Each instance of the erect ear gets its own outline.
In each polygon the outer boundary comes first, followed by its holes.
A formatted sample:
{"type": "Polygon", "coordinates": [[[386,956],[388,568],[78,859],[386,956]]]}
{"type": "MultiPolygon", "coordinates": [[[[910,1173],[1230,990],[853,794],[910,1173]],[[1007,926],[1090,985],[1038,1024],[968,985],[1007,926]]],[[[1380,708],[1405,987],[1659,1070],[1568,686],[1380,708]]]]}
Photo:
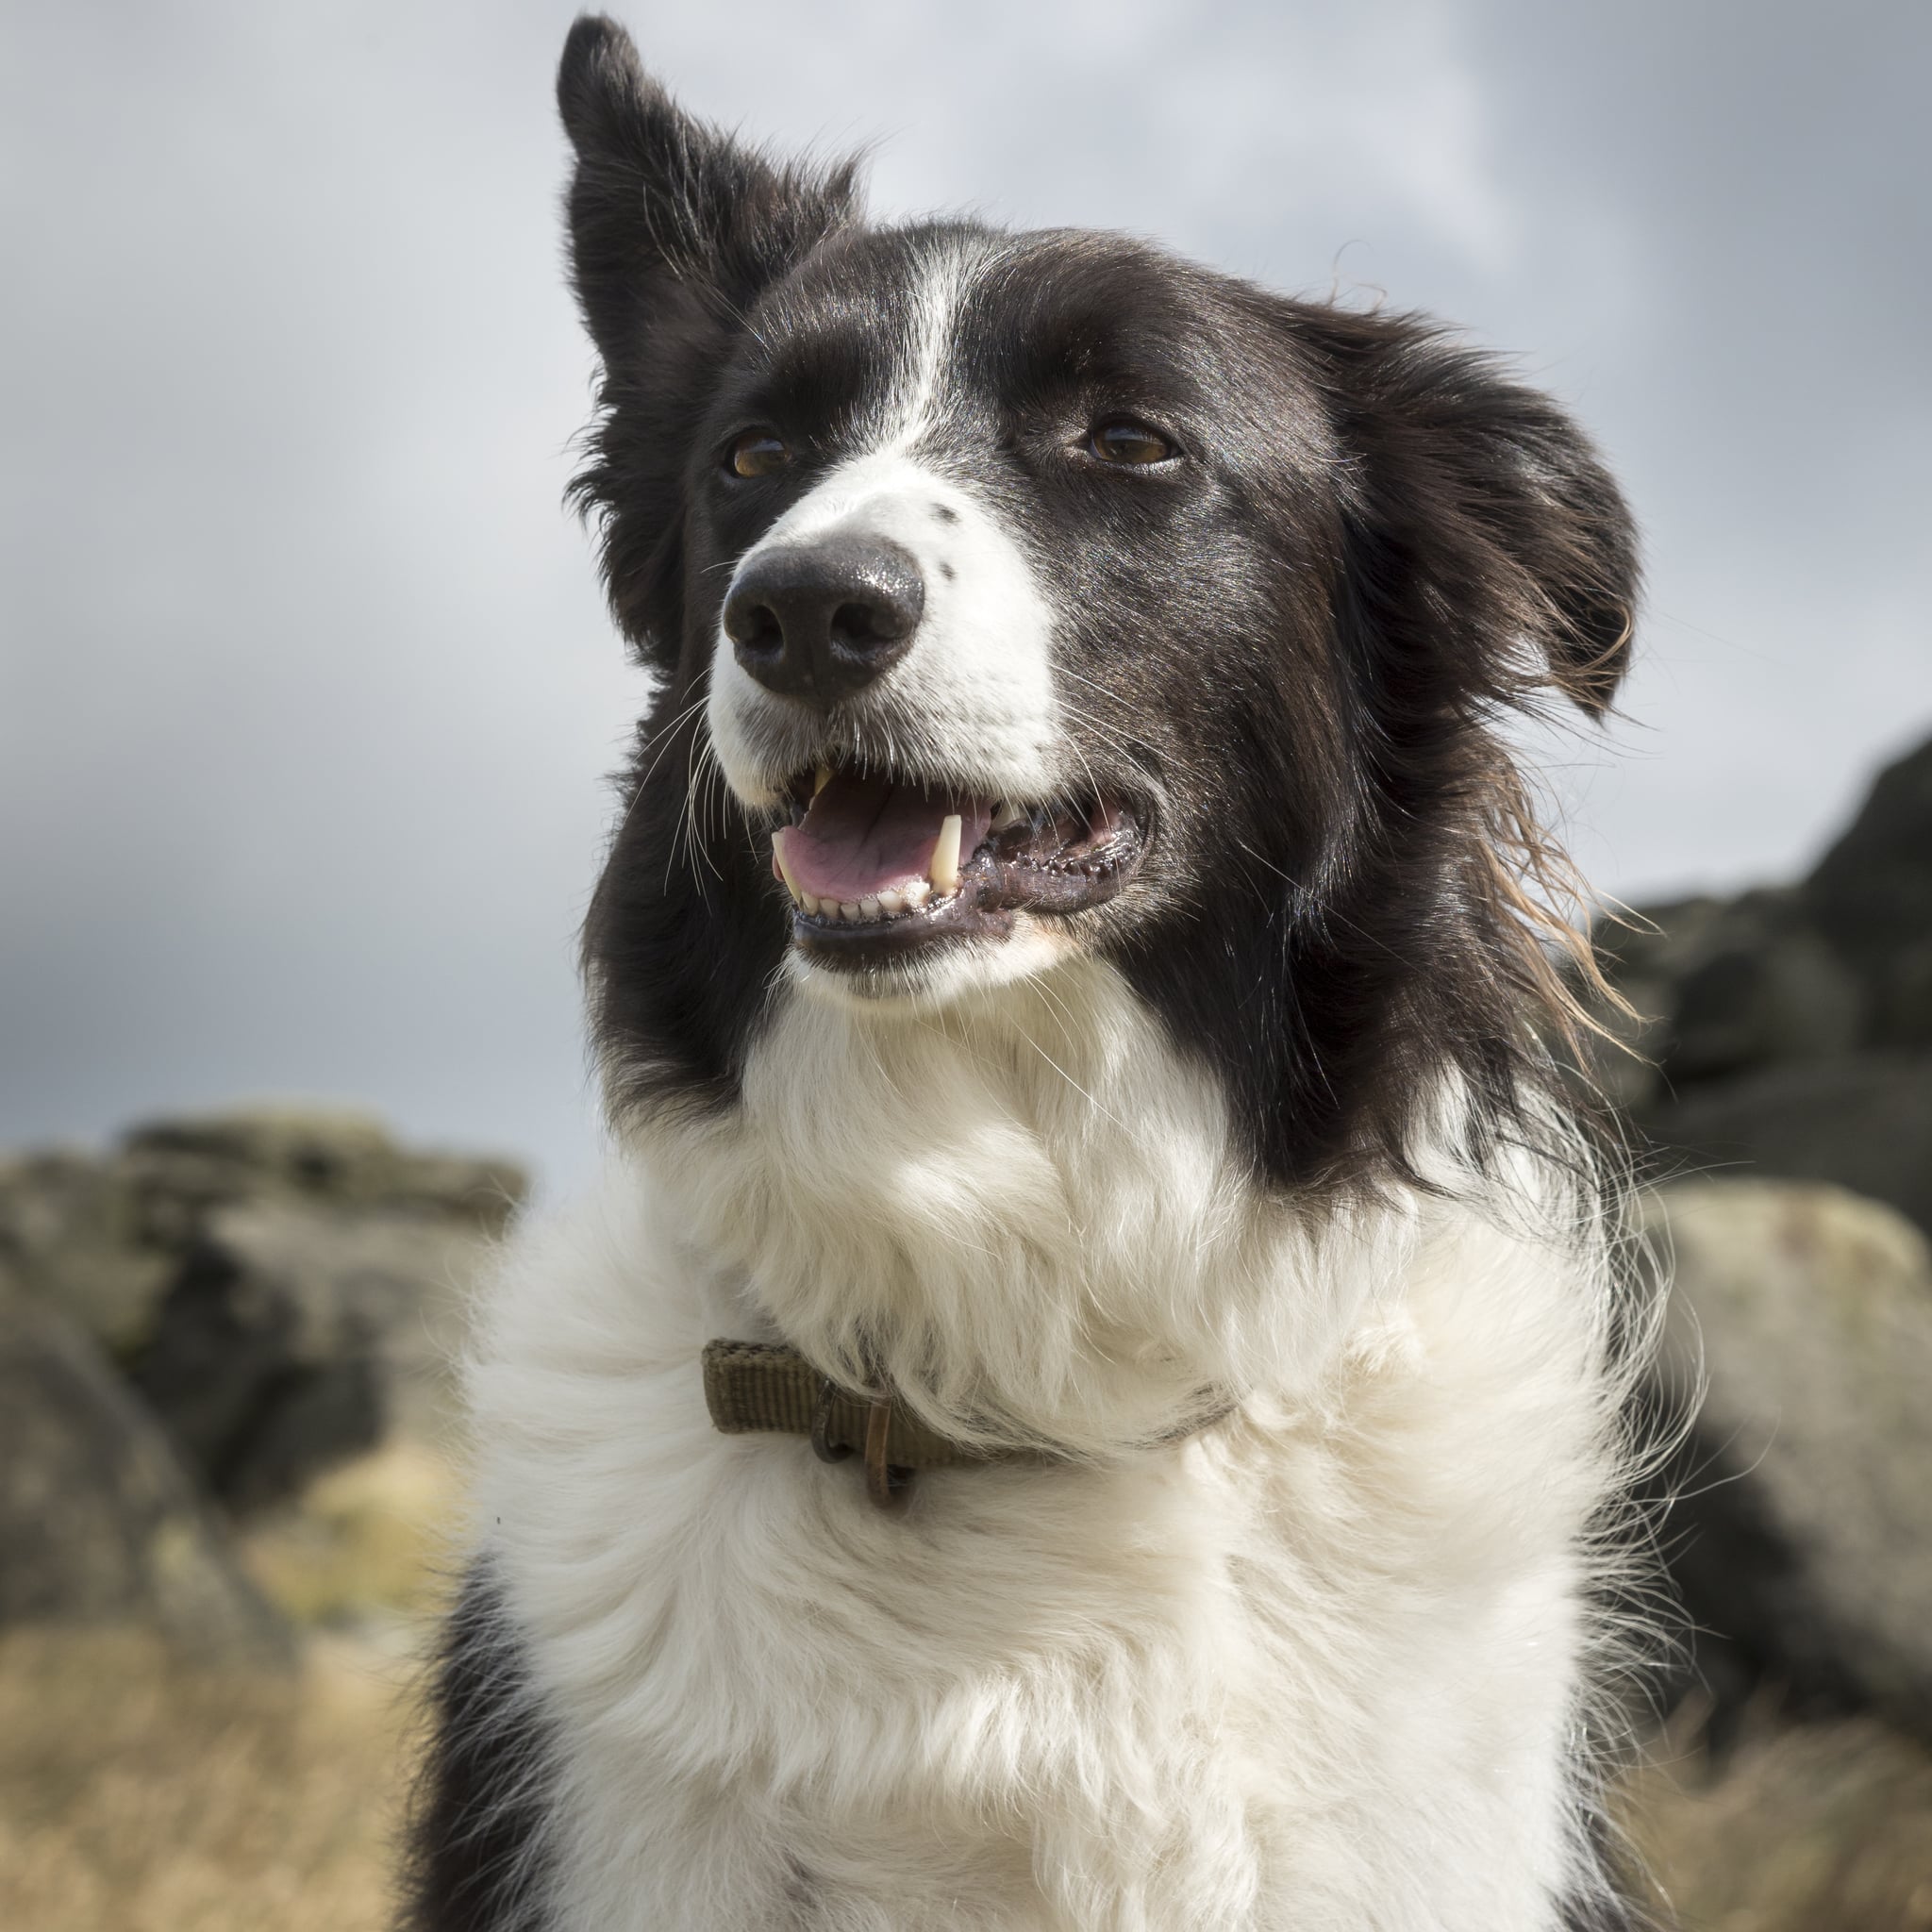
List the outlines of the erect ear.
{"type": "Polygon", "coordinates": [[[693,304],[721,320],[739,316],[755,297],[837,227],[855,217],[855,163],[821,173],[774,163],[683,112],[644,71],[629,34],[608,18],[585,15],[573,25],[560,62],[557,88],[560,114],[578,160],[567,202],[574,282],[588,327],[608,369],[622,364],[647,328],[693,304]]]}
{"type": "MultiPolygon", "coordinates": [[[[1414,585],[1421,601],[1407,612],[1448,648],[1460,648],[1474,696],[1520,702],[1551,686],[1593,714],[1606,710],[1629,663],[1640,577],[1635,530],[1625,502],[1585,433],[1550,399],[1507,376],[1495,361],[1420,319],[1329,312],[1324,330],[1336,358],[1339,428],[1362,475],[1357,508],[1368,518],[1387,575],[1414,585]]],[[[1384,598],[1402,601],[1384,577],[1384,598]]]]}

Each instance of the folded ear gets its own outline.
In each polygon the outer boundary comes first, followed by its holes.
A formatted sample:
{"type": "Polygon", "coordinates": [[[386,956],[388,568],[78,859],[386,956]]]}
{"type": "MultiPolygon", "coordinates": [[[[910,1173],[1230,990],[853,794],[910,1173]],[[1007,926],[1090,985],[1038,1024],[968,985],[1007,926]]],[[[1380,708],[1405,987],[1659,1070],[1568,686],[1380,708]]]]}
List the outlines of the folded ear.
{"type": "Polygon", "coordinates": [[[1507,377],[1494,361],[1417,319],[1327,312],[1322,329],[1333,359],[1338,424],[1354,478],[1350,508],[1371,580],[1368,593],[1410,626],[1408,639],[1459,656],[1472,697],[1522,703],[1552,687],[1592,714],[1606,710],[1629,662],[1640,576],[1634,525],[1621,493],[1584,432],[1547,397],[1507,377]]]}
{"type": "Polygon", "coordinates": [[[586,324],[608,369],[621,366],[652,324],[696,306],[721,320],[733,318],[831,231],[855,217],[856,163],[821,173],[776,164],[683,112],[644,71],[629,35],[609,19],[588,15],[577,19],[567,40],[557,82],[560,114],[578,160],[567,201],[573,277],[586,324]]]}

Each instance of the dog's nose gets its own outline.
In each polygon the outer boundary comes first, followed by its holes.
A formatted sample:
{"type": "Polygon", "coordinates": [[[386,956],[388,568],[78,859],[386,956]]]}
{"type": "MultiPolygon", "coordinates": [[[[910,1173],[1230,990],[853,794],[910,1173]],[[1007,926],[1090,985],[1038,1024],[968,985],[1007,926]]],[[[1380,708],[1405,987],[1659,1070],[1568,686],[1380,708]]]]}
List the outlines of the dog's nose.
{"type": "Polygon", "coordinates": [[[910,648],[924,606],[924,584],[911,559],[896,547],[874,539],[848,538],[774,548],[753,559],[740,573],[724,603],[723,621],[739,662],[752,677],[771,691],[823,706],[848,695],[881,675],[910,648]]]}

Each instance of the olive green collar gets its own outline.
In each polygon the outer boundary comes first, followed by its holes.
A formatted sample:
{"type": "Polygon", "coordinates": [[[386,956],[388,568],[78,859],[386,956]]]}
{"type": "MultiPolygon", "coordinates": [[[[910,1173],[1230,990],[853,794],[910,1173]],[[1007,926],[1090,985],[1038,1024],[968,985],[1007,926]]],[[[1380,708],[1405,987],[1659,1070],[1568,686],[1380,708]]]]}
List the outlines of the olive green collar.
{"type": "MultiPolygon", "coordinates": [[[[852,1391],[825,1377],[797,1350],[784,1344],[716,1339],[705,1346],[702,1357],[704,1389],[712,1424],[722,1433],[776,1432],[807,1437],[822,1460],[838,1463],[856,1454],[863,1457],[867,1492],[875,1505],[889,1509],[902,1502],[915,1474],[926,1470],[1050,1459],[1047,1450],[991,1449],[958,1443],[929,1428],[891,1395],[852,1391]]],[[[1226,1417],[1235,1404],[1224,1401],[1158,1441],[1175,1443],[1226,1417]]]]}

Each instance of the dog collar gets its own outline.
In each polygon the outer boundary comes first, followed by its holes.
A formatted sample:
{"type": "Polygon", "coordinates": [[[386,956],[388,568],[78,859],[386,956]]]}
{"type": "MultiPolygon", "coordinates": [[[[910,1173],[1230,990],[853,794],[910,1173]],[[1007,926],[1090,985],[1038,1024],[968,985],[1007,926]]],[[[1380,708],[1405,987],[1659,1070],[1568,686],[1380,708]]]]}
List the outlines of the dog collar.
{"type": "Polygon", "coordinates": [[[987,1451],[961,1445],[927,1427],[889,1394],[852,1392],[822,1374],[802,1354],[788,1345],[719,1339],[705,1345],[702,1357],[705,1394],[713,1424],[722,1433],[776,1432],[806,1436],[822,1461],[841,1462],[856,1453],[863,1455],[868,1496],[882,1508],[896,1506],[918,1471],[1019,1458],[1020,1452],[987,1451]]]}
{"type": "MultiPolygon", "coordinates": [[[[958,1442],[936,1432],[906,1409],[891,1393],[856,1392],[832,1381],[790,1345],[734,1340],[714,1340],[704,1346],[702,1363],[705,1395],[714,1428],[724,1434],[776,1432],[807,1437],[822,1461],[840,1462],[858,1453],[863,1457],[867,1494],[877,1507],[890,1509],[901,1504],[915,1474],[923,1470],[1050,1459],[1049,1450],[987,1449],[958,1442]]],[[[1175,1443],[1226,1417],[1236,1405],[1224,1401],[1182,1427],[1156,1440],[1161,1444],[1175,1443]]]]}

